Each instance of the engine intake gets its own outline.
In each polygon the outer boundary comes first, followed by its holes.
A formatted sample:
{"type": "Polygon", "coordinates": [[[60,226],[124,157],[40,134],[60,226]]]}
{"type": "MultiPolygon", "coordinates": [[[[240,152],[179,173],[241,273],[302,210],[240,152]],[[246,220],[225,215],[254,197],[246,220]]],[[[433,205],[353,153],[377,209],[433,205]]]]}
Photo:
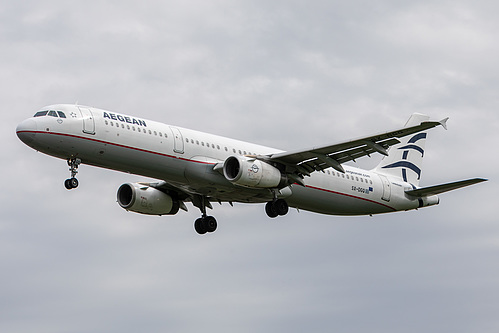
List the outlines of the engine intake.
{"type": "Polygon", "coordinates": [[[149,186],[136,183],[126,183],[121,185],[117,192],[117,200],[119,205],[126,210],[138,213],[150,215],[173,215],[178,212],[180,205],[178,201],[173,199],[171,196],[159,190],[149,186]]]}
{"type": "Polygon", "coordinates": [[[286,178],[277,168],[263,161],[252,158],[248,158],[241,156],[229,156],[224,163],[223,170],[225,178],[234,184],[245,187],[260,188],[273,188],[286,186],[287,183],[286,178]]]}

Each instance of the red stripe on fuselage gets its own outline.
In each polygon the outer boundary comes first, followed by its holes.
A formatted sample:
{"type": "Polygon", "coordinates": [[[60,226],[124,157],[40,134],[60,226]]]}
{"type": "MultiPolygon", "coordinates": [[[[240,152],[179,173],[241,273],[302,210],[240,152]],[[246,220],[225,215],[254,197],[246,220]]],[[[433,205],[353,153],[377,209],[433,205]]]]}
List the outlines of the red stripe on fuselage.
{"type": "MultiPolygon", "coordinates": [[[[117,147],[129,149],[138,151],[157,155],[181,160],[194,163],[215,165],[216,163],[205,162],[192,160],[167,154],[162,153],[129,146],[96,139],[69,134],[63,133],[50,132],[40,131],[20,131],[16,133],[20,133],[47,134],[69,137],[91,141],[104,144],[112,145],[117,147]]],[[[309,185],[306,185],[305,187],[334,194],[341,195],[377,204],[390,209],[394,211],[398,211],[394,208],[379,202],[364,198],[344,193],[334,191],[309,185]]]]}
{"type": "Polygon", "coordinates": [[[365,201],[377,204],[390,209],[394,211],[398,211],[394,208],[379,202],[365,198],[360,197],[349,194],[338,192],[313,186],[307,185],[305,185],[305,187],[326,192],[349,197],[365,201]]]}
{"type": "Polygon", "coordinates": [[[166,157],[178,159],[191,162],[203,164],[210,164],[215,165],[216,163],[205,162],[192,160],[167,154],[162,153],[129,146],[101,140],[85,137],[70,134],[62,133],[51,132],[39,131],[20,131],[16,133],[20,133],[46,134],[69,137],[91,141],[104,144],[111,145],[122,148],[125,148],[142,152],[158,155],[166,157]]]}

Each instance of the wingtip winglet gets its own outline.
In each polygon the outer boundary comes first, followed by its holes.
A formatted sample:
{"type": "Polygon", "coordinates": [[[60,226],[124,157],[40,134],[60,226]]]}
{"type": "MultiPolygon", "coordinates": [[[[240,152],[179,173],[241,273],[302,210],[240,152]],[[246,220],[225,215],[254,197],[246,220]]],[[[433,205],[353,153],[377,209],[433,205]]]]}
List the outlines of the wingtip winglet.
{"type": "Polygon", "coordinates": [[[445,130],[449,129],[447,127],[447,122],[449,119],[449,117],[446,117],[446,118],[442,120],[439,122],[445,130]]]}

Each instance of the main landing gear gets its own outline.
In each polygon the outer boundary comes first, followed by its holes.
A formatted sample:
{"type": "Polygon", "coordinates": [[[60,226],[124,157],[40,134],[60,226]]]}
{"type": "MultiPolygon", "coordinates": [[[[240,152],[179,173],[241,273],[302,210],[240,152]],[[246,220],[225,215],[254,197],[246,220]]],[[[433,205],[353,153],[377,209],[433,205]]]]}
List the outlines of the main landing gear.
{"type": "Polygon", "coordinates": [[[195,220],[194,227],[195,229],[198,234],[202,234],[214,232],[217,228],[217,223],[216,219],[212,216],[202,216],[202,217],[195,220]]]}
{"type": "Polygon", "coordinates": [[[289,207],[287,203],[284,199],[277,199],[266,203],[265,209],[266,213],[269,217],[274,218],[278,216],[283,216],[287,214],[289,210],[289,207]]]}
{"type": "Polygon", "coordinates": [[[217,223],[216,219],[212,216],[207,216],[206,211],[207,206],[211,208],[211,205],[207,198],[203,196],[194,196],[193,204],[201,210],[202,215],[203,216],[195,220],[194,227],[198,234],[213,233],[217,228],[217,223]]]}
{"type": "Polygon", "coordinates": [[[68,166],[70,166],[71,178],[65,180],[64,184],[67,190],[73,189],[78,187],[79,183],[77,179],[75,177],[78,172],[77,170],[79,165],[81,164],[81,160],[78,158],[71,158],[67,160],[68,166]]]}

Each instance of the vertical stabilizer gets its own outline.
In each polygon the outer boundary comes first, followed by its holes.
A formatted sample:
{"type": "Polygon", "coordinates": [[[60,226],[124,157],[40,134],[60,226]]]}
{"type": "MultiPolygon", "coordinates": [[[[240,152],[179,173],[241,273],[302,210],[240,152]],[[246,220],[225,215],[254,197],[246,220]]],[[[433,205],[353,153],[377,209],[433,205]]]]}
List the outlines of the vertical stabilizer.
{"type": "MultiPolygon", "coordinates": [[[[400,143],[391,147],[389,150],[389,155],[384,157],[380,163],[374,170],[378,173],[400,178],[418,187],[421,174],[427,132],[423,131],[400,139],[400,143]]],[[[418,125],[422,122],[429,120],[429,116],[415,113],[410,118],[405,125],[405,127],[409,127],[418,125]]]]}

